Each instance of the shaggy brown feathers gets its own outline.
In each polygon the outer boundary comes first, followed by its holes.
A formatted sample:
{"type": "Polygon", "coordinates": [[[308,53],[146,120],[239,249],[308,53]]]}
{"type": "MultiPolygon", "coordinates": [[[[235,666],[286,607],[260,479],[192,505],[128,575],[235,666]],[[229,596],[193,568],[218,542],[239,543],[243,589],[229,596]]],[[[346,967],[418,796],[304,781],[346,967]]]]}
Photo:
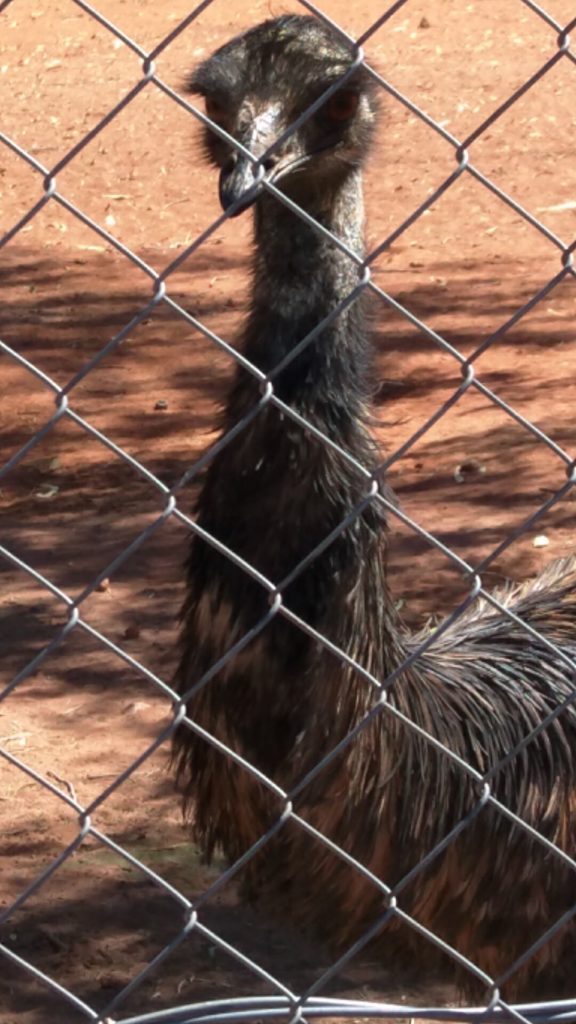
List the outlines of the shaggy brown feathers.
{"type": "MultiPolygon", "coordinates": [[[[575,995],[576,930],[572,922],[539,949],[524,967],[508,976],[508,967],[576,902],[576,873],[570,864],[531,838],[512,817],[517,815],[572,858],[576,852],[576,716],[572,704],[543,729],[544,719],[574,694],[576,641],[576,560],[557,562],[532,583],[494,595],[565,654],[560,656],[485,601],[477,601],[384,690],[297,625],[304,622],[382,684],[418,651],[427,635],[406,633],[387,592],[385,506],[374,498],[338,533],[337,528],[369,490],[369,481],[344,457],[268,401],[209,465],[196,506],[199,525],[280,589],[286,614],[271,611],[269,590],[199,536],[193,538],[187,564],[187,595],[182,614],[182,654],[176,682],[191,720],[290,793],[296,813],[394,889],[398,909],[387,917],[385,892],[293,821],[287,821],[244,870],[249,889],[343,949],[375,926],[386,963],[418,960],[453,969],[455,964],[410,927],[402,915],[409,915],[501,983],[505,998],[575,995]],[[364,721],[356,736],[319,772],[315,766],[364,721]],[[292,572],[333,530],[335,538],[299,573],[292,572]],[[467,771],[434,744],[427,734],[472,767],[467,771]],[[471,822],[452,841],[442,845],[468,814],[471,822]],[[237,652],[218,671],[210,670],[236,644],[237,652]],[[418,874],[415,867],[435,848],[437,853],[418,874]]],[[[367,428],[370,350],[361,300],[348,305],[330,322],[324,320],[358,283],[357,265],[261,186],[257,167],[208,130],[205,149],[220,171],[220,199],[233,213],[254,204],[255,232],[252,303],[243,338],[243,353],[273,380],[276,396],[376,475],[380,457],[367,428]],[[324,327],[304,350],[295,348],[320,323],[324,327]]],[[[312,18],[288,16],[261,25],[221,48],[192,75],[191,89],[205,96],[208,113],[262,162],[262,174],[358,255],[363,254],[361,168],[377,116],[372,84],[364,69],[355,69],[331,100],[270,154],[269,147],[306,107],[349,70],[349,49],[312,18]]],[[[208,855],[218,846],[233,861],[279,820],[284,801],[185,724],[175,736],[175,762],[196,838],[208,855]]],[[[262,399],[261,385],[249,372],[238,367],[223,416],[223,435],[248,416],[262,399]]],[[[463,970],[458,980],[469,990],[472,976],[463,970]]]]}

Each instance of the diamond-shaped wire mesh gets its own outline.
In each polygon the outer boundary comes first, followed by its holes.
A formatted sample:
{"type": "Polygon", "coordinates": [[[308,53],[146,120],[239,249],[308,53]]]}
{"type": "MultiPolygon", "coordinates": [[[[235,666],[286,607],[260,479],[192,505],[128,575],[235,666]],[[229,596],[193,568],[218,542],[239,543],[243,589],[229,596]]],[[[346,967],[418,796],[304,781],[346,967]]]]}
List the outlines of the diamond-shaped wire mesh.
{"type": "MultiPolygon", "coordinates": [[[[515,827],[525,845],[528,876],[532,858],[576,880],[569,806],[563,845],[523,820],[498,792],[497,779],[512,763],[525,765],[559,740],[557,726],[576,700],[575,636],[560,647],[538,618],[511,608],[492,582],[538,570],[551,533],[555,555],[571,552],[575,471],[572,437],[575,183],[571,150],[576,55],[569,39],[576,22],[570,3],[511,0],[494,7],[439,2],[426,9],[409,0],[382,6],[294,3],[295,13],[312,13],[353,46],[353,69],[365,64],[382,99],[383,123],[369,173],[370,208],[381,217],[362,257],[266,181],[264,188],[335,244],[357,269],[357,283],[270,373],[257,368],[232,342],[247,302],[244,270],[249,217],[233,222],[217,210],[213,177],[200,169],[198,131],[208,118],[182,87],[186,73],[225,39],[272,13],[261,3],[248,10],[209,0],[194,7],[59,0],[51,7],[10,0],[0,3],[2,273],[7,301],[0,327],[3,378],[0,486],[4,675],[0,699],[5,890],[2,895],[3,1020],[156,1022],[365,1017],[576,1019],[576,999],[511,1007],[505,985],[572,924],[576,909],[574,881],[536,938],[527,922],[525,949],[493,975],[444,935],[409,909],[408,893],[483,814],[515,827]],[[283,580],[273,580],[193,519],[193,497],[205,468],[271,408],[353,469],[364,493],[283,580]],[[186,703],[277,621],[289,622],[338,664],[348,666],[366,696],[353,727],[304,760],[306,771],[283,785],[188,713],[186,703]],[[386,878],[353,845],[344,850],[298,802],[302,793],[336,770],[341,757],[381,728],[419,743],[462,779],[461,812],[401,879],[386,878]],[[556,700],[540,708],[538,725],[510,731],[505,754],[483,772],[391,697],[408,672],[473,623],[480,610],[500,613],[520,647],[534,644],[557,683],[556,700]],[[291,585],[374,506],[385,510],[391,529],[392,600],[415,620],[424,611],[434,616],[386,677],[297,613],[284,596],[291,585]],[[386,451],[376,472],[277,393],[276,376],[364,294],[373,301],[378,366],[386,376],[375,396],[385,422],[373,426],[386,451]],[[327,952],[237,899],[235,884],[289,830],[343,865],[381,907],[337,954],[327,952]],[[234,764],[275,799],[276,815],[237,860],[200,864],[189,828],[183,832],[166,762],[171,738],[185,728],[202,737],[221,765],[234,764]],[[201,539],[265,590],[268,608],[248,631],[231,630],[217,657],[182,696],[173,687],[181,563],[190,534],[201,539]],[[422,945],[476,981],[485,998],[479,1010],[432,1005],[434,986],[423,958],[418,992],[397,986],[395,961],[374,961],[369,942],[392,925],[422,937],[422,945]],[[227,432],[210,437],[230,368],[240,366],[259,384],[258,400],[227,432]],[[401,496],[399,505],[379,484],[385,470],[401,496]]],[[[330,90],[289,127],[289,136],[329,98],[330,90]]],[[[331,918],[319,877],[313,895],[331,918]]],[[[278,535],[301,527],[278,518],[278,535]]],[[[476,905],[468,928],[482,929],[476,905]]]]}

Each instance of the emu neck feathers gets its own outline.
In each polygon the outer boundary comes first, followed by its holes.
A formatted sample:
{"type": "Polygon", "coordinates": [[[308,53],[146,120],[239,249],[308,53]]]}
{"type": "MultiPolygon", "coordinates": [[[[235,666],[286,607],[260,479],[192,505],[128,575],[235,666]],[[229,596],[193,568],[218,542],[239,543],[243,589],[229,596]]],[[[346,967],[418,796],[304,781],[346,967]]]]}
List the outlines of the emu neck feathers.
{"type": "MultiPolygon", "coordinates": [[[[261,197],[256,210],[252,308],[245,332],[244,349],[247,357],[265,372],[271,372],[279,397],[298,406],[303,404],[307,413],[314,417],[315,409],[309,398],[341,408],[349,408],[352,416],[357,416],[365,399],[368,349],[362,300],[355,301],[340,313],[274,378],[274,368],[350,294],[358,282],[358,267],[352,259],[273,196],[261,197]]],[[[320,192],[306,201],[305,210],[357,255],[363,255],[363,211],[360,173],[354,171],[340,186],[336,193],[320,192]]]]}

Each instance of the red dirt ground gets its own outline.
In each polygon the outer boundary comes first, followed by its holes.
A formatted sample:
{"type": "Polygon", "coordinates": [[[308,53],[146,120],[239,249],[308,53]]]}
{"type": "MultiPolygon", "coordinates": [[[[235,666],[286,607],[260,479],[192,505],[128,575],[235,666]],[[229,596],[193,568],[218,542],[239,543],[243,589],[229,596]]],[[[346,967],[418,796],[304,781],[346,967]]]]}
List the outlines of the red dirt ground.
{"type": "MultiPolygon", "coordinates": [[[[562,269],[558,249],[467,173],[376,261],[377,283],[467,355],[562,269]]],[[[0,706],[0,739],[4,748],[86,806],[150,744],[169,715],[169,703],[150,682],[78,627],[0,706]]],[[[0,338],[63,386],[151,299],[150,278],[53,199],[0,252],[0,338]]],[[[160,492],[66,416],[0,484],[1,542],[74,598],[163,510],[160,492]]],[[[562,459],[477,392],[472,389],[392,467],[389,476],[405,511],[460,555],[476,563],[557,490],[565,479],[562,459]],[[454,479],[460,465],[471,466],[461,483],[454,479]]],[[[215,181],[199,164],[196,121],[154,86],[149,86],[58,175],[58,190],[159,272],[178,256],[218,214],[215,181]]],[[[555,32],[520,1],[408,0],[365,45],[367,57],[390,81],[457,137],[463,139],[556,52],[555,32]]],[[[180,917],[175,903],[113,853],[92,838],[9,919],[1,937],[8,947],[100,1009],[179,931],[180,917]]],[[[213,439],[216,410],[231,369],[230,359],[165,305],[160,305],[71,392],[71,408],[171,486],[213,439]]],[[[141,77],[139,59],[71,0],[15,0],[0,7],[0,104],[3,131],[47,167],[53,167],[141,77]]],[[[471,146],[470,161],[569,245],[576,235],[575,65],[563,58],[471,146]]],[[[569,277],[478,359],[479,379],[566,449],[573,448],[576,354],[574,342],[575,280],[569,277]]],[[[186,528],[170,518],[82,606],[83,620],[167,680],[175,662],[175,620],[181,597],[186,528]]],[[[215,872],[199,864],[181,818],[162,747],[94,813],[94,824],[191,897],[201,892],[215,872]]],[[[461,381],[455,360],[383,302],[374,305],[380,435],[388,453],[406,441],[461,381]]],[[[451,147],[391,96],[367,182],[370,246],[379,244],[454,170],[451,147]]],[[[6,906],[78,835],[74,811],[3,759],[0,792],[1,905],[6,906]]],[[[169,293],[210,328],[233,341],[245,309],[249,215],[221,228],[169,278],[169,293]]],[[[193,936],[122,1004],[121,1014],[268,989],[212,943],[193,936]]],[[[231,885],[203,911],[206,924],[300,991],[314,980],[329,956],[237,901],[231,885]]],[[[0,609],[5,684],[54,638],[66,620],[64,604],[16,566],[3,562],[0,609]]],[[[393,522],[393,588],[410,621],[450,611],[465,588],[446,559],[405,527],[393,522]]],[[[157,58],[157,75],[178,91],[189,68],[232,34],[294,5],[216,1],[157,58]]],[[[8,460],[54,412],[50,390],[7,355],[2,359],[1,461],[8,460]]],[[[569,496],[506,550],[486,575],[488,582],[529,577],[549,560],[573,550],[575,506],[569,496]],[[546,534],[548,547],[534,547],[534,534],[546,534]]],[[[78,1021],[84,1018],[6,960],[0,980],[0,1018],[4,1024],[78,1021]]],[[[452,998],[419,976],[396,978],[369,958],[353,962],[330,987],[332,993],[419,1002],[452,998]]],[[[97,0],[97,9],[149,51],[191,11],[188,1],[97,0]]],[[[42,178],[7,147],[0,149],[0,237],[42,196],[42,178]]],[[[351,33],[360,34],[388,5],[325,0],[323,10],[351,33]]],[[[546,0],[547,11],[563,25],[574,16],[574,0],[546,0]]],[[[193,486],[180,498],[183,510],[192,508],[193,486]]]]}

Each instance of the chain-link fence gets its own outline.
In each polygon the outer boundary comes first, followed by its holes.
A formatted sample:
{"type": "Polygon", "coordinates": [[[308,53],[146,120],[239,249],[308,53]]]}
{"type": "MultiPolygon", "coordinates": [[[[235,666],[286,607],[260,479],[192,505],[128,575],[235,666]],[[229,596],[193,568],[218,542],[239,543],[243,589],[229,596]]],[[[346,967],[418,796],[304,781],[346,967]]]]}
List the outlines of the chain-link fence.
{"type": "MultiPolygon", "coordinates": [[[[231,34],[217,25],[224,17],[219,0],[206,0],[167,28],[164,18],[155,11],[160,41],[148,48],[138,42],[137,11],[130,14],[115,2],[97,6],[74,0],[59,7],[57,18],[64,20],[80,10],[89,25],[139,63],[136,81],[130,88],[118,87],[118,100],[100,113],[66,149],[66,135],[58,137],[58,159],[47,159],[15,129],[0,134],[11,172],[29,175],[29,192],[38,195],[16,216],[5,189],[8,214],[1,239],[6,287],[13,287],[11,319],[0,342],[7,382],[3,403],[7,413],[0,476],[6,506],[2,520],[7,524],[0,552],[7,571],[3,614],[8,672],[1,695],[7,723],[19,718],[24,697],[34,706],[34,719],[39,733],[45,720],[48,727],[55,690],[40,686],[28,688],[63,653],[79,642],[78,659],[66,680],[66,694],[81,692],[87,678],[96,697],[87,717],[78,716],[73,700],[59,714],[68,731],[55,733],[78,752],[77,768],[87,756],[87,739],[94,739],[100,771],[94,774],[89,798],[81,799],[74,781],[58,773],[60,750],[27,751],[27,733],[9,724],[2,745],[6,836],[11,837],[11,815],[27,823],[21,847],[6,842],[4,870],[8,878],[0,920],[4,932],[0,951],[9,972],[3,1020],[239,1021],[269,1018],[312,1019],[314,1017],[417,1017],[447,1019],[576,1020],[576,983],[573,999],[512,1007],[505,1001],[506,982],[528,967],[546,946],[559,949],[559,935],[573,935],[575,913],[572,749],[565,750],[573,731],[573,701],[576,699],[574,635],[563,633],[574,600],[571,588],[562,595],[551,572],[526,604],[510,607],[502,590],[496,597],[486,583],[496,559],[513,550],[519,539],[543,529],[546,516],[569,501],[576,480],[569,425],[557,434],[521,411],[521,394],[514,403],[478,369],[480,359],[500,346],[535,314],[547,312],[542,336],[561,305],[574,303],[574,237],[557,234],[541,215],[543,204],[533,205],[502,185],[498,171],[485,174],[474,159],[475,144],[489,136],[527,98],[537,93],[559,70],[574,76],[576,57],[568,33],[576,26],[576,16],[566,23],[565,17],[530,0],[511,0],[499,14],[495,4],[489,13],[497,33],[499,17],[523,18],[523,39],[505,39],[505,50],[524,44],[530,32],[542,31],[547,50],[507,95],[488,97],[487,112],[473,112],[473,129],[453,135],[447,123],[427,113],[424,89],[415,94],[395,86],[393,72],[377,71],[367,63],[369,78],[387,106],[406,112],[432,150],[439,140],[456,165],[422,200],[408,209],[364,257],[316,223],[270,181],[261,186],[327,237],[349,261],[357,280],[325,318],[301,337],[283,367],[310,347],[364,293],[379,301],[379,307],[417,330],[429,361],[431,352],[440,352],[461,377],[398,440],[376,472],[341,444],[341,438],[321,429],[275,389],[276,366],[266,373],[230,344],[229,335],[212,328],[208,306],[190,311],[186,281],[179,277],[194,258],[207,251],[206,266],[201,266],[202,289],[213,287],[206,275],[223,266],[221,251],[210,248],[229,215],[221,214],[215,220],[205,216],[203,197],[190,184],[198,228],[180,243],[177,257],[166,258],[166,243],[153,252],[154,227],[148,227],[148,249],[121,241],[113,214],[100,214],[84,199],[99,173],[97,160],[85,160],[120,120],[121,127],[108,161],[114,163],[124,144],[129,150],[130,118],[137,118],[144,95],[158,97],[195,123],[209,123],[202,107],[163,79],[156,64],[184,43],[190,64],[202,60],[231,34]],[[211,662],[181,689],[186,697],[206,691],[257,636],[264,635],[278,618],[295,626],[336,664],[348,665],[367,694],[364,709],[343,736],[335,731],[332,743],[310,752],[287,784],[271,779],[239,746],[189,716],[182,696],[173,689],[172,672],[162,673],[163,649],[151,669],[150,660],[134,649],[141,628],[123,618],[120,633],[110,630],[111,618],[98,611],[95,601],[108,598],[120,579],[122,612],[143,590],[153,603],[150,619],[158,616],[162,590],[161,573],[152,578],[139,560],[152,544],[162,565],[171,527],[180,526],[258,583],[270,602],[266,612],[247,632],[229,622],[229,633],[211,662]],[[187,510],[189,488],[224,449],[233,451],[246,428],[274,408],[284,416],[285,429],[302,429],[320,448],[337,455],[356,475],[364,492],[282,581],[269,579],[256,565],[210,533],[187,510]],[[284,592],[375,505],[384,510],[390,523],[402,526],[423,545],[417,550],[435,552],[462,582],[463,594],[447,618],[420,633],[383,679],[368,660],[346,648],[294,610],[284,592]],[[379,259],[395,248],[439,203],[452,200],[463,181],[472,181],[526,230],[536,252],[546,252],[539,284],[520,299],[487,331],[480,317],[474,344],[460,345],[453,332],[431,325],[424,309],[396,294],[376,272],[379,259]],[[322,786],[323,771],[337,765],[340,756],[365,741],[376,721],[386,714],[433,751],[473,797],[464,801],[441,840],[437,836],[404,877],[393,881],[373,869],[371,856],[357,857],[355,844],[344,850],[315,817],[308,818],[297,801],[308,785],[322,786]],[[378,482],[436,428],[448,421],[465,397],[475,395],[507,425],[513,422],[530,452],[545,452],[554,462],[555,484],[539,495],[527,514],[516,515],[509,474],[499,477],[503,504],[511,506],[504,531],[484,542],[482,554],[474,557],[458,554],[458,543],[442,539],[412,515],[408,500],[398,505],[378,482]],[[224,763],[239,766],[238,778],[256,779],[275,798],[277,813],[241,857],[202,878],[197,862],[192,887],[182,865],[194,859],[191,837],[176,867],[164,849],[157,857],[122,832],[122,813],[130,817],[136,799],[130,792],[121,808],[117,802],[130,784],[169,747],[174,733],[187,727],[215,753],[213,764],[216,778],[224,763]],[[357,930],[337,954],[326,955],[311,975],[297,971],[291,982],[269,957],[266,942],[252,948],[244,940],[257,920],[267,919],[239,902],[236,930],[218,926],[218,916],[208,914],[250,863],[258,864],[275,841],[281,842],[286,826],[307,835],[311,847],[333,857],[350,873],[350,889],[358,877],[375,892],[382,911],[357,930]],[[526,902],[526,941],[518,945],[524,951],[496,959],[504,968],[492,974],[467,951],[476,948],[474,939],[463,951],[447,941],[440,923],[441,911],[419,920],[403,905],[403,894],[441,858],[448,865],[446,886],[451,883],[449,852],[479,816],[488,813],[519,830],[529,877],[517,898],[526,902]],[[142,331],[164,313],[180,331],[192,329],[205,345],[198,359],[191,354],[201,393],[221,373],[217,354],[224,353],[226,366],[240,366],[256,382],[258,401],[203,453],[204,434],[213,427],[211,408],[204,420],[185,403],[181,407],[185,434],[188,433],[191,414],[199,431],[181,456],[188,468],[174,476],[170,440],[148,432],[137,406],[129,408],[137,421],[127,442],[117,420],[102,418],[118,402],[125,409],[129,403],[113,377],[103,380],[101,371],[117,358],[128,359],[137,377],[142,331]],[[507,679],[505,657],[500,680],[497,659],[492,665],[494,690],[508,687],[524,728],[508,732],[495,707],[494,733],[501,732],[504,741],[483,773],[432,723],[428,729],[390,697],[414,667],[444,644],[454,653],[454,636],[484,614],[484,623],[497,616],[504,644],[513,642],[517,652],[509,657],[525,658],[525,690],[507,679]],[[329,997],[330,986],[363,954],[371,956],[369,942],[392,923],[422,936],[422,947],[434,949],[475,980],[486,993],[483,1005],[475,1009],[430,1006],[429,990],[415,1002],[390,1001],[389,997],[375,999],[358,983],[360,998],[329,997]],[[44,252],[38,249],[46,214],[68,217],[66,223],[82,230],[83,254],[96,252],[110,270],[110,287],[100,282],[99,304],[109,307],[109,321],[86,291],[70,292],[68,302],[87,306],[87,320],[98,325],[87,353],[66,331],[72,321],[77,340],[81,323],[57,316],[44,319],[31,339],[21,331],[38,323],[34,318],[35,295],[51,272],[44,252]],[[147,923],[152,934],[158,928],[159,938],[152,954],[149,945],[132,945],[133,963],[118,960],[111,944],[105,958],[105,973],[113,976],[98,992],[103,962],[86,956],[83,945],[65,945],[58,924],[81,913],[81,905],[89,904],[81,928],[96,929],[101,895],[82,887],[95,869],[107,871],[109,856],[121,875],[113,876],[104,915],[108,935],[114,935],[115,919],[123,900],[122,929],[131,913],[130,899],[140,883],[145,882],[152,920],[147,923]],[[521,765],[514,778],[519,789],[566,764],[566,778],[554,777],[546,789],[559,802],[541,812],[542,830],[515,814],[513,799],[507,803],[498,789],[497,776],[511,764],[521,765]],[[84,445],[87,474],[80,478],[79,469],[68,484],[78,489],[80,505],[68,508],[61,493],[65,488],[50,481],[58,479],[62,455],[54,456],[48,446],[48,478],[31,482],[24,474],[35,454],[58,435],[84,445]],[[129,674],[132,695],[139,696],[127,706],[135,714],[135,741],[120,766],[114,739],[115,720],[96,728],[105,703],[113,703],[118,695],[105,687],[110,673],[123,689],[122,673],[129,674]],[[214,971],[209,991],[200,986],[192,1001],[188,993],[188,950],[200,939],[206,956],[197,971],[219,955],[244,971],[244,981],[214,971]],[[43,848],[35,836],[34,800],[54,798],[48,806],[66,811],[67,840],[43,848]],[[551,875],[566,879],[563,905],[551,901],[545,927],[534,937],[530,915],[532,906],[546,900],[551,875]],[[32,497],[32,530],[21,537],[21,505],[11,503],[10,481],[22,479],[32,497]],[[148,290],[116,302],[113,279],[136,271],[145,277],[148,290]],[[101,458],[112,458],[119,468],[108,491],[94,498],[89,477],[98,476],[101,458]],[[182,978],[157,1010],[155,979],[174,961],[182,978]],[[537,722],[530,716],[530,687],[540,694],[535,677],[542,676],[554,695],[538,703],[537,722]],[[27,911],[41,916],[37,930],[46,948],[22,940],[27,911]],[[552,623],[560,624],[556,633],[547,627],[545,612],[539,617],[538,595],[552,593],[552,623]],[[565,823],[562,842],[551,839],[546,816],[556,815],[565,823]],[[114,504],[123,500],[130,480],[139,490],[127,515],[114,504]],[[544,857],[540,891],[530,889],[531,864],[544,857]],[[147,694],[157,696],[162,715],[146,721],[147,694]],[[42,928],[42,893],[54,892],[53,909],[42,928]],[[114,554],[107,542],[111,522],[123,514],[122,529],[114,534],[114,554]],[[22,599],[11,616],[10,592],[24,586],[22,599]],[[68,538],[78,530],[78,545],[69,561],[68,538]],[[201,35],[203,15],[213,16],[212,30],[201,35]],[[49,601],[50,616],[36,615],[38,602],[49,601]],[[16,260],[23,281],[11,280],[11,263],[16,260]],[[79,190],[77,180],[66,176],[75,166],[82,166],[79,190]],[[19,247],[29,241],[32,253],[24,263],[19,247]],[[48,331],[46,347],[38,347],[36,334],[48,331]],[[126,1007],[135,1005],[141,1012],[126,1017],[126,1007]],[[83,495],[93,514],[86,521],[83,495]],[[78,901],[67,898],[72,885],[78,901]],[[15,331],[14,317],[25,322],[15,331]],[[22,431],[13,431],[15,416],[22,431]]],[[[332,9],[321,10],[301,1],[298,12],[311,12],[352,47],[352,71],[364,65],[364,53],[379,31],[390,46],[393,32],[410,61],[410,23],[397,20],[414,17],[417,32],[429,31],[434,21],[448,22],[451,5],[439,3],[415,14],[412,0],[400,0],[378,11],[370,4],[363,28],[352,40],[332,9]]],[[[33,104],[34,82],[28,92],[17,90],[29,74],[26,60],[12,60],[17,49],[3,43],[7,51],[2,73],[17,82],[12,104],[33,104]]],[[[460,460],[448,485],[453,491],[472,480],[474,483],[486,470],[476,459],[460,460]]],[[[0,24],[22,33],[23,0],[0,2],[0,24]]],[[[290,128],[288,138],[342,87],[340,78],[290,128]]],[[[171,352],[154,349],[154,369],[146,382],[161,380],[171,352]]],[[[565,355],[570,338],[563,335],[560,361],[562,389],[570,389],[569,364],[565,355]]],[[[66,60],[46,61],[47,72],[58,70],[64,75],[57,105],[60,111],[66,93],[66,60]]],[[[421,779],[428,801],[442,803],[442,779],[448,779],[438,770],[438,789],[421,779]]],[[[556,169],[563,190],[555,209],[570,213],[575,210],[561,173],[556,169]]],[[[48,18],[48,10],[26,11],[31,33],[48,18]]],[[[482,900],[471,908],[470,932],[480,931],[482,900]]],[[[162,615],[176,619],[175,588],[170,589],[162,615]]],[[[152,418],[169,406],[154,388],[152,418]]],[[[281,964],[296,956],[299,938],[279,954],[281,964]]],[[[155,817],[152,797],[139,810],[142,822],[155,817]]],[[[155,183],[150,207],[154,215],[161,208],[161,189],[155,183]]],[[[172,550],[179,561],[185,549],[183,530],[172,550]]],[[[561,948],[572,961],[576,952],[572,937],[561,948]]],[[[462,722],[471,706],[463,699],[455,719],[462,722]]],[[[465,656],[481,662],[485,649],[471,648],[465,656]]],[[[174,151],[162,171],[168,178],[174,172],[174,151]]],[[[322,877],[316,879],[315,898],[322,904],[322,877]]],[[[271,12],[241,12],[247,22],[271,12]]],[[[565,161],[571,161],[571,131],[567,131],[565,161]]],[[[461,681],[456,657],[456,674],[447,680],[452,689],[461,681]]],[[[443,898],[437,874],[428,885],[443,898]]],[[[351,817],[347,828],[362,830],[360,818],[351,817]]],[[[478,850],[479,872],[483,859],[497,854],[478,850]]],[[[107,66],[96,61],[97,75],[107,76],[107,66]]],[[[338,907],[327,907],[326,916],[338,919],[338,907]]],[[[141,168],[135,165],[130,177],[137,185],[141,168]]],[[[171,792],[167,801],[177,814],[177,798],[171,792]]],[[[248,807],[236,812],[239,821],[253,812],[248,807]]],[[[426,958],[423,956],[421,981],[426,988],[426,958]]],[[[574,567],[564,564],[572,588],[574,567]]],[[[294,878],[293,901],[298,902],[298,878],[294,878]]],[[[226,139],[226,125],[218,124],[215,130],[226,139]]],[[[151,163],[161,159],[153,147],[149,155],[151,163]]],[[[467,12],[473,37],[473,4],[467,12]]],[[[403,821],[410,819],[411,806],[404,806],[403,821]]],[[[387,391],[386,410],[396,406],[387,391]]],[[[494,845],[503,842],[495,824],[494,845]]],[[[57,137],[61,127],[56,116],[52,122],[57,137]]],[[[436,278],[431,289],[442,289],[443,282],[436,278]]],[[[126,741],[120,724],[118,746],[126,741]]],[[[410,771],[405,771],[404,786],[410,786],[410,771]]],[[[466,886],[457,898],[466,903],[466,886]]],[[[386,146],[386,117],[381,131],[386,146]]],[[[70,277],[74,271],[68,264],[63,272],[70,277]]],[[[235,301],[231,300],[232,316],[236,322],[235,301]]],[[[502,915],[516,915],[507,905],[502,915]]],[[[540,534],[537,547],[548,539],[540,534]]],[[[330,732],[330,709],[325,714],[330,732]]]]}

